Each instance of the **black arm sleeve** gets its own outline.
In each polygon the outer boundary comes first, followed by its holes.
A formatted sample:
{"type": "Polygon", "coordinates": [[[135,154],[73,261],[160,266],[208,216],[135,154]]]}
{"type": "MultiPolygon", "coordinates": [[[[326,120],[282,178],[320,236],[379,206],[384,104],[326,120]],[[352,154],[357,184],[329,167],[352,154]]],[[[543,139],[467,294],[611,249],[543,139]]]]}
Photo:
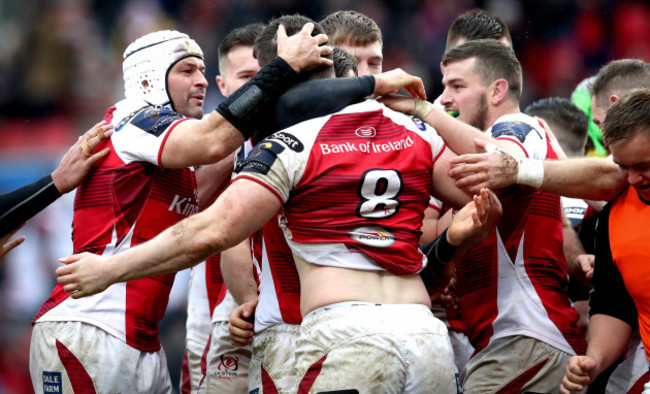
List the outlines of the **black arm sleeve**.
{"type": "Polygon", "coordinates": [[[596,232],[596,253],[592,281],[593,290],[590,296],[590,315],[603,314],[614,317],[628,324],[636,331],[638,325],[637,310],[633,300],[626,288],[621,274],[613,260],[609,239],[609,217],[611,210],[611,204],[607,204],[599,214],[596,232]]]}
{"type": "Polygon", "coordinates": [[[265,66],[249,81],[226,98],[215,110],[219,113],[242,133],[245,139],[250,138],[268,120],[264,114],[271,112],[279,95],[286,91],[293,83],[297,82],[298,75],[287,62],[277,57],[265,66]]]}
{"type": "Polygon", "coordinates": [[[61,196],[53,182],[51,175],[47,175],[39,180],[10,192],[0,195],[0,236],[6,235],[49,205],[61,196]]]}
{"type": "Polygon", "coordinates": [[[348,105],[359,101],[368,96],[373,94],[375,86],[375,78],[370,75],[365,76],[348,78],[335,78],[306,81],[291,88],[279,97],[275,107],[275,131],[292,126],[302,121],[336,112],[348,105]]]}
{"type": "Polygon", "coordinates": [[[420,274],[425,284],[430,282],[431,279],[441,272],[452,258],[459,247],[450,244],[447,240],[447,228],[441,234],[432,241],[420,247],[420,249],[427,258],[428,262],[425,268],[422,270],[420,274]]]}

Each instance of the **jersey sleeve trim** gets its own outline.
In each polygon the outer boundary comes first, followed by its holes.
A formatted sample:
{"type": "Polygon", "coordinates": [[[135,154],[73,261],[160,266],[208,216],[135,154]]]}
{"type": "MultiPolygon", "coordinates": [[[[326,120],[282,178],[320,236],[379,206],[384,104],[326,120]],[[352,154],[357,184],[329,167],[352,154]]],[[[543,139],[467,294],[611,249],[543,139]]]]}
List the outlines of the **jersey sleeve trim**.
{"type": "Polygon", "coordinates": [[[435,165],[436,162],[445,150],[447,148],[447,144],[443,142],[443,144],[440,150],[437,155],[433,158],[433,164],[435,165]]]}
{"type": "Polygon", "coordinates": [[[255,177],[244,175],[240,175],[233,179],[231,182],[232,183],[238,180],[244,179],[252,181],[259,184],[263,186],[273,193],[278,199],[283,206],[285,202],[283,198],[277,191],[267,184],[259,179],[255,177]]]}
{"type": "Polygon", "coordinates": [[[498,137],[497,140],[505,140],[510,141],[516,144],[521,148],[524,153],[526,158],[530,158],[530,156],[523,144],[520,143],[516,138],[502,137],[498,137]]]}
{"type": "Polygon", "coordinates": [[[161,168],[165,168],[162,164],[162,163],[161,159],[163,150],[166,143],[167,139],[175,127],[182,122],[183,122],[190,119],[191,118],[183,118],[173,123],[169,128],[169,129],[163,139],[163,141],[160,146],[157,158],[157,162],[159,167],[161,168]]]}

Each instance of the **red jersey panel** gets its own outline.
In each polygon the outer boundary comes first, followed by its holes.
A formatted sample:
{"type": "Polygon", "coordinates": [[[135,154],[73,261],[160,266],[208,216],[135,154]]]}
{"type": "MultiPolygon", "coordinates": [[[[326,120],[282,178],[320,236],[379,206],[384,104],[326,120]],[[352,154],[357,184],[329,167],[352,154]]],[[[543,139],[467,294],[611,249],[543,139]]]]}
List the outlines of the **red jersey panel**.
{"type": "MultiPolygon", "coordinates": [[[[568,272],[563,250],[563,236],[560,200],[559,196],[526,186],[513,186],[497,192],[503,207],[503,215],[488,238],[460,259],[456,264],[457,291],[460,297],[460,304],[468,335],[477,352],[485,348],[492,339],[513,335],[523,335],[535,338],[571,354],[585,354],[586,342],[577,326],[578,315],[571,305],[566,292],[568,277],[568,272]]],[[[493,137],[508,139],[519,144],[529,157],[540,160],[557,158],[542,128],[536,120],[523,114],[512,114],[501,117],[489,131],[493,137]]]]}
{"type": "MultiPolygon", "coordinates": [[[[90,252],[109,256],[149,240],[173,224],[198,211],[196,180],[192,169],[169,170],[160,167],[159,156],[167,136],[178,123],[186,119],[167,108],[154,108],[139,100],[123,100],[108,112],[109,121],[116,125],[115,133],[97,148],[111,147],[110,155],[90,173],[77,189],[73,225],[73,237],[74,253],[90,252]]],[[[72,300],[59,284],[37,315],[34,321],[81,321],[98,326],[136,348],[145,351],[155,351],[160,348],[157,322],[163,318],[175,274],[165,274],[113,285],[100,294],[77,300],[72,300]]]]}
{"type": "Polygon", "coordinates": [[[423,268],[424,256],[419,252],[418,243],[424,210],[428,206],[434,161],[444,149],[444,144],[435,131],[420,121],[391,110],[374,101],[366,101],[348,107],[339,113],[311,120],[276,133],[256,146],[247,159],[237,170],[238,176],[255,180],[269,187],[285,203],[281,223],[293,252],[307,261],[316,264],[368,270],[387,270],[400,276],[416,273],[423,268]]]}

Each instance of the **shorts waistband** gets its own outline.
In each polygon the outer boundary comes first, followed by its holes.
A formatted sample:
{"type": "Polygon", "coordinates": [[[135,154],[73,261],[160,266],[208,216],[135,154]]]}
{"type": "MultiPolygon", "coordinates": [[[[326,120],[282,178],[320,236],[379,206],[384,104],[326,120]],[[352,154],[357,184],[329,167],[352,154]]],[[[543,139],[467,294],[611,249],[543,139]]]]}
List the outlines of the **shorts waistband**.
{"type": "Polygon", "coordinates": [[[374,303],[359,301],[344,301],[340,302],[331,304],[321,307],[315,309],[308,313],[305,317],[305,319],[310,316],[326,311],[339,308],[356,307],[360,306],[367,307],[371,306],[380,307],[384,305],[380,303],[374,303]]]}

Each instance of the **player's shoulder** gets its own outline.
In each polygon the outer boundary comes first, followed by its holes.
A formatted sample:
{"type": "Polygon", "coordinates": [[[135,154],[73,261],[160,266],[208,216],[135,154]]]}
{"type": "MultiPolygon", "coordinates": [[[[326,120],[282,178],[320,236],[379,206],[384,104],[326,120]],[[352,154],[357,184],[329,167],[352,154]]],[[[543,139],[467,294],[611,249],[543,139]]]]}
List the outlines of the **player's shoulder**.
{"type": "Polygon", "coordinates": [[[492,137],[497,138],[504,136],[513,137],[523,143],[529,136],[533,135],[537,137],[541,140],[545,140],[545,133],[541,125],[537,119],[523,113],[505,114],[496,120],[496,122],[487,130],[492,137]]]}
{"type": "Polygon", "coordinates": [[[115,130],[118,132],[126,127],[131,128],[136,128],[137,130],[146,132],[155,136],[159,136],[172,124],[177,121],[186,118],[170,108],[161,106],[153,106],[142,100],[134,99],[126,99],[116,103],[113,120],[115,126],[115,130]]]}

